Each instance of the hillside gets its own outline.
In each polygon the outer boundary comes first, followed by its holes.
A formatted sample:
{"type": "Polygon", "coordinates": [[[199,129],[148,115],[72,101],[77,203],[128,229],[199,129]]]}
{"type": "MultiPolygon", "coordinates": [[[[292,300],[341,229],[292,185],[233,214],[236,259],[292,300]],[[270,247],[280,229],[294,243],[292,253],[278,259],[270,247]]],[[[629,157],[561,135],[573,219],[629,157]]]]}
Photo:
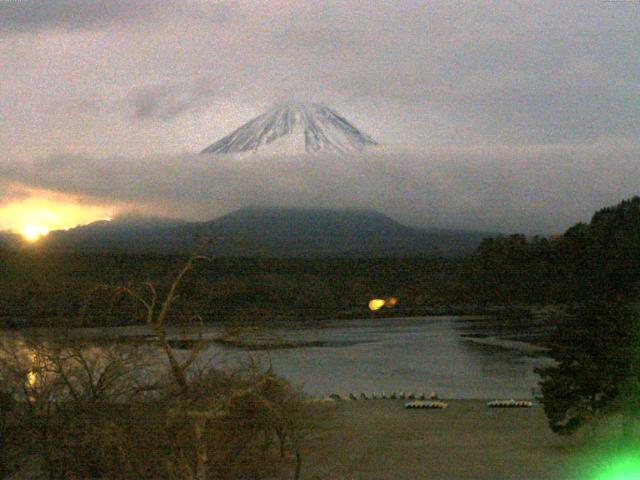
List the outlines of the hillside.
{"type": "Polygon", "coordinates": [[[207,222],[187,222],[146,219],[123,222],[99,222],[65,231],[51,232],[37,248],[59,251],[141,253],[168,254],[204,251],[210,254],[237,256],[305,257],[378,256],[455,256],[470,254],[486,235],[478,232],[423,230],[407,227],[380,213],[369,210],[291,209],[280,208],[246,208],[207,222]]]}

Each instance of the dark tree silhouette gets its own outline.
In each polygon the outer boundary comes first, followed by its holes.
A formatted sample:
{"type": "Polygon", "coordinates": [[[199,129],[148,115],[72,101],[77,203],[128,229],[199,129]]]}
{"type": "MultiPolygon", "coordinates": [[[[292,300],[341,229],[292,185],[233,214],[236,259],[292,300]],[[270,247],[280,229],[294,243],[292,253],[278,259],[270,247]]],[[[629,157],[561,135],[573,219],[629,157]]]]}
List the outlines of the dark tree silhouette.
{"type": "Polygon", "coordinates": [[[597,212],[588,225],[579,224],[569,229],[558,245],[559,256],[564,259],[578,307],[576,312],[559,320],[557,334],[551,345],[551,355],[558,362],[556,366],[539,369],[542,379],[543,404],[552,429],[558,433],[567,434],[588,423],[596,424],[604,413],[622,413],[624,434],[628,441],[640,412],[640,309],[638,304],[640,280],[640,197],[636,197],[597,212]]]}
{"type": "Polygon", "coordinates": [[[558,333],[552,344],[551,356],[557,361],[556,365],[537,369],[542,378],[541,384],[544,408],[552,431],[561,434],[571,434],[584,425],[591,424],[595,426],[603,414],[623,413],[627,430],[638,413],[634,401],[637,397],[636,386],[640,377],[639,361],[640,339],[637,314],[634,308],[625,302],[607,302],[597,301],[583,306],[574,315],[566,315],[558,320],[558,333]]]}

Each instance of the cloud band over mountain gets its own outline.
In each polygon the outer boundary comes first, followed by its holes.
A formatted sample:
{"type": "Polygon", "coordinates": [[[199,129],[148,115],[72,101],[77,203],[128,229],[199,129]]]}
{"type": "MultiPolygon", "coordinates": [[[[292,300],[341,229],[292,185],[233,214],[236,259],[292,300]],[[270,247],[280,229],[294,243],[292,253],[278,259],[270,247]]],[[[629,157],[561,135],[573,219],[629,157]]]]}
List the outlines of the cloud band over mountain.
{"type": "Polygon", "coordinates": [[[154,212],[205,218],[251,203],[366,205],[410,223],[508,231],[555,232],[589,216],[590,212],[637,192],[640,141],[640,72],[637,47],[640,22],[637,2],[449,2],[408,0],[403,2],[275,0],[231,0],[180,2],[143,0],[100,2],[85,0],[61,0],[53,2],[0,2],[3,76],[0,91],[0,202],[17,202],[30,195],[77,194],[74,200],[145,209],[154,212]],[[280,100],[289,99],[327,103],[387,150],[366,156],[350,156],[342,160],[320,157],[316,163],[292,157],[254,165],[220,160],[215,162],[190,155],[226,135],[280,100]]]}
{"type": "Polygon", "coordinates": [[[22,185],[74,194],[93,202],[130,204],[149,213],[205,220],[247,206],[364,207],[379,210],[407,223],[420,226],[513,232],[550,233],[560,231],[587,216],[594,210],[637,192],[637,179],[640,174],[640,150],[631,144],[593,144],[584,146],[528,147],[514,151],[511,147],[441,149],[419,154],[385,151],[346,155],[321,155],[284,158],[241,159],[200,155],[98,158],[64,155],[26,163],[0,162],[0,176],[22,185]]]}

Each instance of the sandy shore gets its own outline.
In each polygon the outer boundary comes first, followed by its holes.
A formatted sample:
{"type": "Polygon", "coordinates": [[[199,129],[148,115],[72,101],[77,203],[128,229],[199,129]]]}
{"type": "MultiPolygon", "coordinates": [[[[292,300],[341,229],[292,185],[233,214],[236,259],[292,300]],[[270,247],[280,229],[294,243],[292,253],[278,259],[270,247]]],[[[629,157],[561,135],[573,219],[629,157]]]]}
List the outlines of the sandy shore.
{"type": "Polygon", "coordinates": [[[308,447],[303,453],[303,479],[395,479],[492,479],[562,479],[571,478],[569,467],[573,449],[567,442],[550,431],[542,407],[515,409],[489,409],[482,400],[448,400],[449,408],[444,410],[404,410],[402,400],[377,400],[373,401],[339,401],[321,406],[324,428],[313,436],[308,447]]]}

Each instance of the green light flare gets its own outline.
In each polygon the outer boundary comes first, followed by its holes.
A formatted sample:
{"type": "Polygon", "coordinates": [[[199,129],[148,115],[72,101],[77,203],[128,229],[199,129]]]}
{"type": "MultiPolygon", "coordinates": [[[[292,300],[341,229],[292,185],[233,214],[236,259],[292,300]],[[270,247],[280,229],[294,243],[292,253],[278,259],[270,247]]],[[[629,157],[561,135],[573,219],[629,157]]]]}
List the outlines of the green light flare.
{"type": "Polygon", "coordinates": [[[607,458],[602,458],[599,463],[600,467],[596,468],[593,476],[586,477],[592,480],[636,480],[640,479],[640,450],[634,449],[633,451],[607,458]]]}

